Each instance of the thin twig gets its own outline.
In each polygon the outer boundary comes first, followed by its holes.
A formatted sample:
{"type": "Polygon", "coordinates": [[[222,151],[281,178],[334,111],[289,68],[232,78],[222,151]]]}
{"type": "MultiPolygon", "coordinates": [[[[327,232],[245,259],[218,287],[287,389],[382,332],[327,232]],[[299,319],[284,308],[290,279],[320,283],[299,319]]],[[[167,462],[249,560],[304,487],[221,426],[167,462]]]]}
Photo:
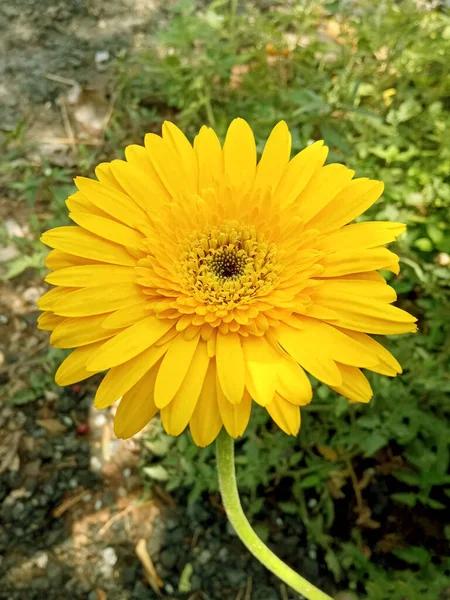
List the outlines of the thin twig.
{"type": "Polygon", "coordinates": [[[64,125],[68,139],[73,142],[72,146],[76,155],[78,152],[78,146],[74,143],[76,140],[72,126],[70,120],[67,108],[66,100],[62,95],[61,102],[60,106],[64,125]]]}
{"type": "Polygon", "coordinates": [[[56,74],[46,73],[45,76],[47,79],[60,83],[67,85],[73,86],[78,85],[78,82],[72,79],[57,75],[56,74]]]}
{"type": "Polygon", "coordinates": [[[104,142],[100,140],[72,140],[68,138],[45,138],[41,139],[37,139],[32,141],[49,144],[80,145],[93,146],[102,146],[104,142]]]}

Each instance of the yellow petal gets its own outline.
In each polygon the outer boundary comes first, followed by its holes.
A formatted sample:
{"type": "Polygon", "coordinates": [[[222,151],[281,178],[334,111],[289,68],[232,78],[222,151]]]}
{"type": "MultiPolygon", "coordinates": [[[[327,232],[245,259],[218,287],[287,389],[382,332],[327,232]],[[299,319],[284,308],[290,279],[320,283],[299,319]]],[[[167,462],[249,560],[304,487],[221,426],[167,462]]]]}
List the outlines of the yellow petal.
{"type": "Polygon", "coordinates": [[[95,175],[100,183],[104,186],[112,189],[117,191],[124,192],[120,185],[112,173],[110,162],[103,162],[98,165],[95,169],[95,175]]]}
{"type": "Polygon", "coordinates": [[[339,250],[325,256],[319,263],[324,267],[324,271],[320,275],[320,277],[331,277],[342,276],[347,274],[358,273],[380,269],[384,269],[388,266],[398,263],[399,257],[384,247],[368,249],[339,250]]]}
{"type": "Polygon", "coordinates": [[[132,198],[122,191],[105,186],[100,183],[90,179],[82,177],[76,177],[74,181],[79,191],[96,206],[122,223],[132,228],[140,228],[141,224],[146,222],[148,217],[146,213],[132,198]]]}
{"type": "Polygon", "coordinates": [[[58,287],[50,290],[40,297],[37,303],[38,308],[43,311],[51,311],[58,301],[68,298],[75,291],[77,291],[77,288],[66,288],[58,287]]]}
{"type": "Polygon", "coordinates": [[[277,366],[279,358],[276,352],[264,337],[251,336],[247,337],[243,337],[241,341],[243,349],[247,375],[246,384],[254,400],[263,406],[269,403],[273,398],[275,391],[277,379],[277,366]]]}
{"type": "Polygon", "coordinates": [[[285,325],[280,325],[277,329],[275,334],[279,343],[285,351],[293,357],[301,366],[315,377],[328,385],[339,385],[342,381],[342,376],[335,362],[318,341],[312,330],[297,330],[285,325]]]}
{"type": "Polygon", "coordinates": [[[271,417],[286,434],[296,436],[300,428],[301,420],[300,409],[289,402],[276,393],[273,399],[266,407],[266,409],[271,417]]]}
{"type": "Polygon", "coordinates": [[[116,329],[130,326],[140,321],[149,315],[149,302],[145,300],[143,301],[117,310],[109,315],[102,324],[102,327],[108,329],[116,329]]]}
{"type": "Polygon", "coordinates": [[[95,374],[91,371],[87,371],[86,366],[87,361],[101,346],[104,342],[102,340],[91,344],[80,347],[71,352],[61,364],[55,374],[55,382],[60,386],[67,386],[84,380],[95,374]]]}
{"type": "Polygon", "coordinates": [[[108,284],[112,282],[128,283],[136,281],[136,273],[134,268],[130,267],[102,264],[88,265],[70,266],[65,268],[61,268],[54,272],[46,276],[45,281],[53,285],[82,288],[108,284]]]}
{"type": "Polygon", "coordinates": [[[253,183],[255,178],[257,153],[253,132],[247,122],[241,118],[237,118],[232,121],[228,129],[223,149],[224,159],[224,170],[231,182],[236,187],[242,187],[249,188],[253,183]]]}
{"type": "Polygon", "coordinates": [[[331,309],[338,315],[338,319],[331,323],[345,328],[375,334],[389,334],[411,332],[417,329],[415,325],[416,318],[404,311],[389,304],[395,299],[395,293],[390,287],[378,282],[366,281],[348,281],[341,279],[328,281],[323,285],[314,289],[314,302],[331,309]]]}
{"type": "Polygon", "coordinates": [[[359,277],[354,278],[349,274],[345,276],[328,280],[322,281],[320,286],[315,287],[312,293],[314,300],[331,299],[336,299],[347,303],[350,308],[352,304],[352,300],[358,301],[359,297],[371,299],[375,301],[391,303],[395,301],[397,297],[394,289],[386,284],[385,280],[378,281],[370,279],[362,279],[359,277]]]}
{"type": "Polygon", "coordinates": [[[341,385],[337,386],[330,386],[333,390],[354,402],[361,402],[365,403],[369,402],[373,394],[371,387],[367,379],[361,371],[357,368],[350,366],[339,364],[339,369],[342,374],[343,380],[341,385]]]}
{"type": "Polygon", "coordinates": [[[229,402],[226,398],[221,389],[219,382],[217,382],[217,397],[221,418],[228,434],[234,438],[241,436],[244,432],[249,421],[251,410],[252,400],[247,390],[246,390],[240,403],[236,405],[229,402]]]}
{"type": "Polygon", "coordinates": [[[111,168],[115,177],[126,192],[134,201],[139,206],[144,210],[151,212],[161,207],[166,200],[166,196],[161,192],[161,187],[158,181],[154,179],[148,174],[131,164],[121,160],[113,160],[111,163],[111,168]]]}
{"type": "Polygon", "coordinates": [[[133,283],[114,283],[116,284],[102,285],[90,287],[75,291],[66,297],[59,300],[53,306],[52,311],[61,316],[74,317],[83,317],[111,312],[126,307],[130,307],[144,299],[141,287],[133,283]]]}
{"type": "Polygon", "coordinates": [[[52,312],[45,312],[38,317],[37,322],[38,329],[45,331],[52,331],[60,324],[65,320],[65,317],[61,317],[56,315],[52,312]]]}
{"type": "Polygon", "coordinates": [[[94,404],[96,408],[102,409],[114,403],[133,387],[160,359],[167,350],[167,346],[158,347],[152,346],[137,356],[127,362],[110,369],[100,384],[97,390],[94,404]]]}
{"type": "Polygon", "coordinates": [[[335,198],[339,192],[349,184],[353,177],[355,172],[340,164],[330,164],[317,171],[303,190],[297,200],[299,204],[301,218],[306,223],[309,221],[335,198]]]}
{"type": "Polygon", "coordinates": [[[137,168],[144,173],[148,174],[151,169],[151,164],[145,147],[137,144],[131,144],[125,148],[125,158],[128,163],[137,168]]]}
{"type": "Polygon", "coordinates": [[[285,122],[281,121],[273,129],[267,141],[260,161],[257,167],[256,176],[254,186],[255,189],[276,189],[289,161],[291,149],[291,135],[285,122]]]}
{"type": "Polygon", "coordinates": [[[114,425],[114,432],[117,437],[126,439],[133,436],[146,426],[151,419],[155,416],[158,411],[153,398],[155,380],[157,373],[157,365],[145,374],[122,398],[120,402],[115,416],[114,425]]]}
{"type": "Polygon", "coordinates": [[[82,213],[100,216],[104,218],[109,218],[109,215],[99,208],[84,196],[78,191],[71,195],[67,198],[65,203],[70,212],[78,213],[82,213]]]}
{"type": "Polygon", "coordinates": [[[46,258],[45,263],[48,268],[53,271],[74,266],[83,266],[87,264],[101,264],[96,261],[94,261],[75,256],[69,253],[58,250],[51,250],[46,258]]]}
{"type": "Polygon", "coordinates": [[[126,266],[134,266],[137,260],[121,246],[92,234],[77,226],[62,226],[46,232],[41,236],[41,241],[48,246],[85,258],[97,260],[104,263],[109,263],[126,266]]]}
{"type": "Polygon", "coordinates": [[[288,206],[294,202],[311,179],[314,174],[322,167],[326,159],[328,152],[328,148],[323,146],[323,141],[319,141],[312,144],[295,156],[289,163],[283,176],[276,190],[275,197],[276,202],[282,207],[288,206]]]}
{"type": "Polygon", "coordinates": [[[245,365],[243,352],[241,344],[240,337],[237,333],[229,333],[225,335],[218,333],[216,344],[216,360],[218,377],[222,390],[229,401],[235,404],[240,402],[244,393],[245,383],[245,365]]]}
{"type": "Polygon", "coordinates": [[[367,345],[359,343],[354,339],[346,335],[340,330],[331,325],[317,320],[304,317],[302,320],[304,327],[302,333],[306,332],[316,338],[318,346],[324,348],[324,352],[334,360],[357,367],[362,367],[369,368],[375,366],[378,362],[378,357],[367,345]]]}
{"type": "Polygon", "coordinates": [[[358,250],[369,248],[374,248],[392,242],[406,230],[405,224],[394,222],[368,222],[353,223],[326,235],[321,238],[318,245],[318,249],[325,250],[334,251],[338,249],[349,250],[353,249],[358,250]]]}
{"type": "Polygon", "coordinates": [[[201,194],[202,190],[212,187],[222,179],[224,166],[223,165],[223,154],[220,142],[213,129],[203,126],[200,130],[194,141],[194,151],[196,152],[199,168],[199,193],[201,194]]]}
{"type": "Polygon", "coordinates": [[[190,340],[186,340],[182,332],[174,340],[170,342],[169,348],[161,364],[156,381],[155,388],[155,402],[159,409],[164,408],[167,404],[173,400],[189,370],[193,358],[199,341],[199,334],[190,340]]]}
{"type": "Polygon", "coordinates": [[[108,240],[126,247],[138,249],[144,237],[134,229],[132,229],[109,218],[104,218],[100,216],[85,213],[75,212],[68,214],[73,221],[84,229],[104,239],[108,240]]]}
{"type": "Polygon", "coordinates": [[[179,156],[181,166],[185,175],[184,179],[187,190],[191,193],[195,194],[199,192],[198,181],[198,164],[197,157],[190,143],[182,131],[174,124],[168,121],[164,121],[162,128],[162,138],[171,146],[173,151],[179,156]]]}
{"type": "Polygon", "coordinates": [[[345,334],[371,349],[379,358],[380,362],[376,367],[370,367],[369,369],[378,373],[390,376],[395,376],[403,372],[401,366],[392,354],[378,342],[365,333],[342,329],[345,334]]]}
{"type": "Polygon", "coordinates": [[[208,356],[205,342],[201,341],[198,345],[186,376],[174,398],[167,406],[161,409],[161,420],[166,431],[169,435],[178,436],[187,426],[191,418],[203,387],[210,360],[208,356]]]}
{"type": "MultiPolygon", "coordinates": [[[[167,320],[161,320],[153,316],[150,316],[122,331],[113,338],[104,344],[97,354],[88,364],[88,368],[97,371],[101,371],[121,364],[131,359],[150,347],[158,340],[172,327],[172,323],[167,320]]],[[[112,330],[101,329],[110,335],[112,330]]]]}
{"type": "Polygon", "coordinates": [[[337,229],[345,225],[364,212],[377,201],[383,192],[384,188],[384,184],[378,181],[361,178],[353,181],[346,187],[322,210],[308,223],[308,227],[317,228],[323,233],[337,229]]]}
{"type": "MultiPolygon", "coordinates": [[[[102,329],[101,325],[107,314],[94,316],[77,318],[68,318],[55,328],[49,340],[53,346],[59,348],[74,348],[109,338],[117,334],[117,330],[106,330],[102,329]]],[[[94,368],[93,371],[101,371],[105,368],[94,368]]]]}
{"type": "Polygon", "coordinates": [[[222,427],[222,420],[220,414],[217,398],[216,371],[215,361],[211,360],[206,374],[204,383],[201,391],[194,411],[190,421],[190,431],[195,444],[200,447],[204,447],[212,443],[216,438],[222,427]]]}
{"type": "Polygon", "coordinates": [[[167,190],[169,195],[174,198],[178,196],[184,192],[183,172],[181,166],[179,157],[174,152],[171,148],[160,136],[150,133],[145,136],[145,146],[154,169],[167,190]]]}
{"type": "Polygon", "coordinates": [[[310,381],[301,366],[287,355],[280,358],[277,369],[277,392],[292,404],[302,406],[308,404],[312,398],[312,390],[310,381]]]}

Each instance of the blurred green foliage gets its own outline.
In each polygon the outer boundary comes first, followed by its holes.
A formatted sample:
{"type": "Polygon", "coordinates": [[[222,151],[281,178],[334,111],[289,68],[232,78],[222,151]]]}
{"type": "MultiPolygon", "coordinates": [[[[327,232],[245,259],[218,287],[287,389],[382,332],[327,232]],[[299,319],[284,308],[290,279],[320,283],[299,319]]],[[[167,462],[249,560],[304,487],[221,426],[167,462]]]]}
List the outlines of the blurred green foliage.
{"type": "MultiPolygon", "coordinates": [[[[158,131],[164,118],[174,119],[192,138],[203,123],[213,125],[221,137],[234,116],[247,118],[255,133],[259,152],[273,125],[283,118],[292,130],[294,152],[313,140],[324,139],[331,149],[329,161],[344,162],[358,174],[384,180],[386,189],[382,200],[364,218],[407,222],[408,230],[395,248],[401,257],[401,276],[386,275],[399,294],[399,304],[419,317],[419,333],[386,341],[403,366],[405,374],[395,379],[371,375],[375,396],[370,405],[353,406],[324,386],[316,384],[314,401],[302,411],[302,426],[298,438],[290,438],[275,428],[262,409],[254,408],[250,428],[237,444],[237,473],[247,510],[255,520],[263,519],[268,497],[285,485],[290,493],[277,504],[280,514],[295,514],[305,523],[310,545],[320,548],[330,572],[340,587],[352,589],[370,600],[438,600],[448,586],[450,566],[441,549],[448,548],[450,530],[444,526],[450,495],[449,456],[450,424],[450,142],[450,16],[443,8],[431,9],[423,2],[385,0],[379,3],[371,0],[248,2],[218,0],[200,5],[192,0],[181,0],[169,11],[155,34],[150,35],[145,49],[122,56],[117,63],[117,101],[102,154],[80,153],[79,173],[89,174],[96,161],[115,155],[125,142],[139,143],[146,131],[158,131]],[[415,528],[421,518],[441,525],[439,544],[429,544],[399,527],[397,539],[387,531],[376,536],[378,510],[387,521],[390,511],[396,519],[404,510],[415,528]],[[344,504],[347,508],[345,523],[352,523],[344,533],[339,527],[344,504]],[[376,499],[377,485],[385,485],[384,500],[376,499]]],[[[149,481],[164,482],[166,489],[183,491],[193,501],[204,493],[217,491],[213,448],[197,449],[186,434],[176,439],[166,437],[157,423],[144,441],[143,476],[149,481]]],[[[16,171],[0,172],[2,179],[18,181],[14,190],[30,205],[44,198],[54,216],[51,226],[66,222],[64,199],[71,191],[69,171],[48,165],[30,166],[21,157],[22,128],[11,133],[6,155],[16,171]]],[[[13,277],[29,266],[42,266],[42,246],[31,243],[9,267],[7,277],[13,277]]],[[[32,230],[38,234],[44,223],[31,221],[32,230]]]]}

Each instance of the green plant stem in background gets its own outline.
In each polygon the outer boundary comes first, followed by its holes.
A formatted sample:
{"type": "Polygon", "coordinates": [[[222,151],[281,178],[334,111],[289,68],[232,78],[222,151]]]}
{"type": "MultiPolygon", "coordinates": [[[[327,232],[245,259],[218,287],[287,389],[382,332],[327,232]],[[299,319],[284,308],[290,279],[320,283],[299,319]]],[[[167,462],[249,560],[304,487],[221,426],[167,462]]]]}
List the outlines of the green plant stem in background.
{"type": "Polygon", "coordinates": [[[301,594],[308,600],[332,600],[329,596],[314,586],[294,571],[282,561],[265,545],[252,528],[243,511],[238,493],[235,473],[234,456],[234,440],[223,430],[218,437],[216,449],[218,476],[223,503],[229,520],[241,540],[250,552],[267,568],[293,589],[301,594]]]}

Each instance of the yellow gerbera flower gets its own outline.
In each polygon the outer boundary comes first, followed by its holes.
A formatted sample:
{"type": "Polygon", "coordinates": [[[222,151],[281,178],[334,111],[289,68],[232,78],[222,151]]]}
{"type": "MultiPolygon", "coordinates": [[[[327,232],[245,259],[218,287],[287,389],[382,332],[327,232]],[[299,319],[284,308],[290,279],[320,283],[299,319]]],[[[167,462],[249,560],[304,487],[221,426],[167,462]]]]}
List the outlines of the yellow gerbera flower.
{"type": "Polygon", "coordinates": [[[174,123],[164,123],[161,136],[147,134],[144,147],[132,145],[125,150],[126,158],[97,166],[97,181],[80,177],[75,180],[78,191],[67,200],[70,216],[77,226],[60,227],[47,232],[41,238],[52,249],[46,263],[53,272],[45,279],[56,287],[41,297],[39,327],[52,331],[51,343],[58,348],[76,348],[63,362],[55,375],[58,385],[67,385],[108,370],[96,393],[95,406],[102,409],[121,399],[114,422],[117,436],[126,438],[141,430],[159,410],[165,431],[178,436],[188,425],[196,445],[210,445],[223,426],[232,437],[241,436],[249,420],[253,400],[262,405],[285,433],[296,435],[300,425],[300,407],[310,402],[313,392],[306,371],[352,401],[367,403],[373,394],[361,367],[393,377],[402,370],[393,356],[367,334],[397,334],[416,331],[415,318],[392,305],[397,296],[376,270],[385,269],[398,273],[398,257],[383,246],[405,231],[403,223],[365,222],[347,225],[380,198],[384,184],[365,178],[353,179],[354,172],[339,163],[323,166],[328,152],[322,141],[314,143],[290,160],[291,136],[285,122],[280,122],[271,133],[258,165],[254,135],[245,120],[235,119],[229,127],[223,148],[213,130],[203,126],[192,145],[174,123]]]}

